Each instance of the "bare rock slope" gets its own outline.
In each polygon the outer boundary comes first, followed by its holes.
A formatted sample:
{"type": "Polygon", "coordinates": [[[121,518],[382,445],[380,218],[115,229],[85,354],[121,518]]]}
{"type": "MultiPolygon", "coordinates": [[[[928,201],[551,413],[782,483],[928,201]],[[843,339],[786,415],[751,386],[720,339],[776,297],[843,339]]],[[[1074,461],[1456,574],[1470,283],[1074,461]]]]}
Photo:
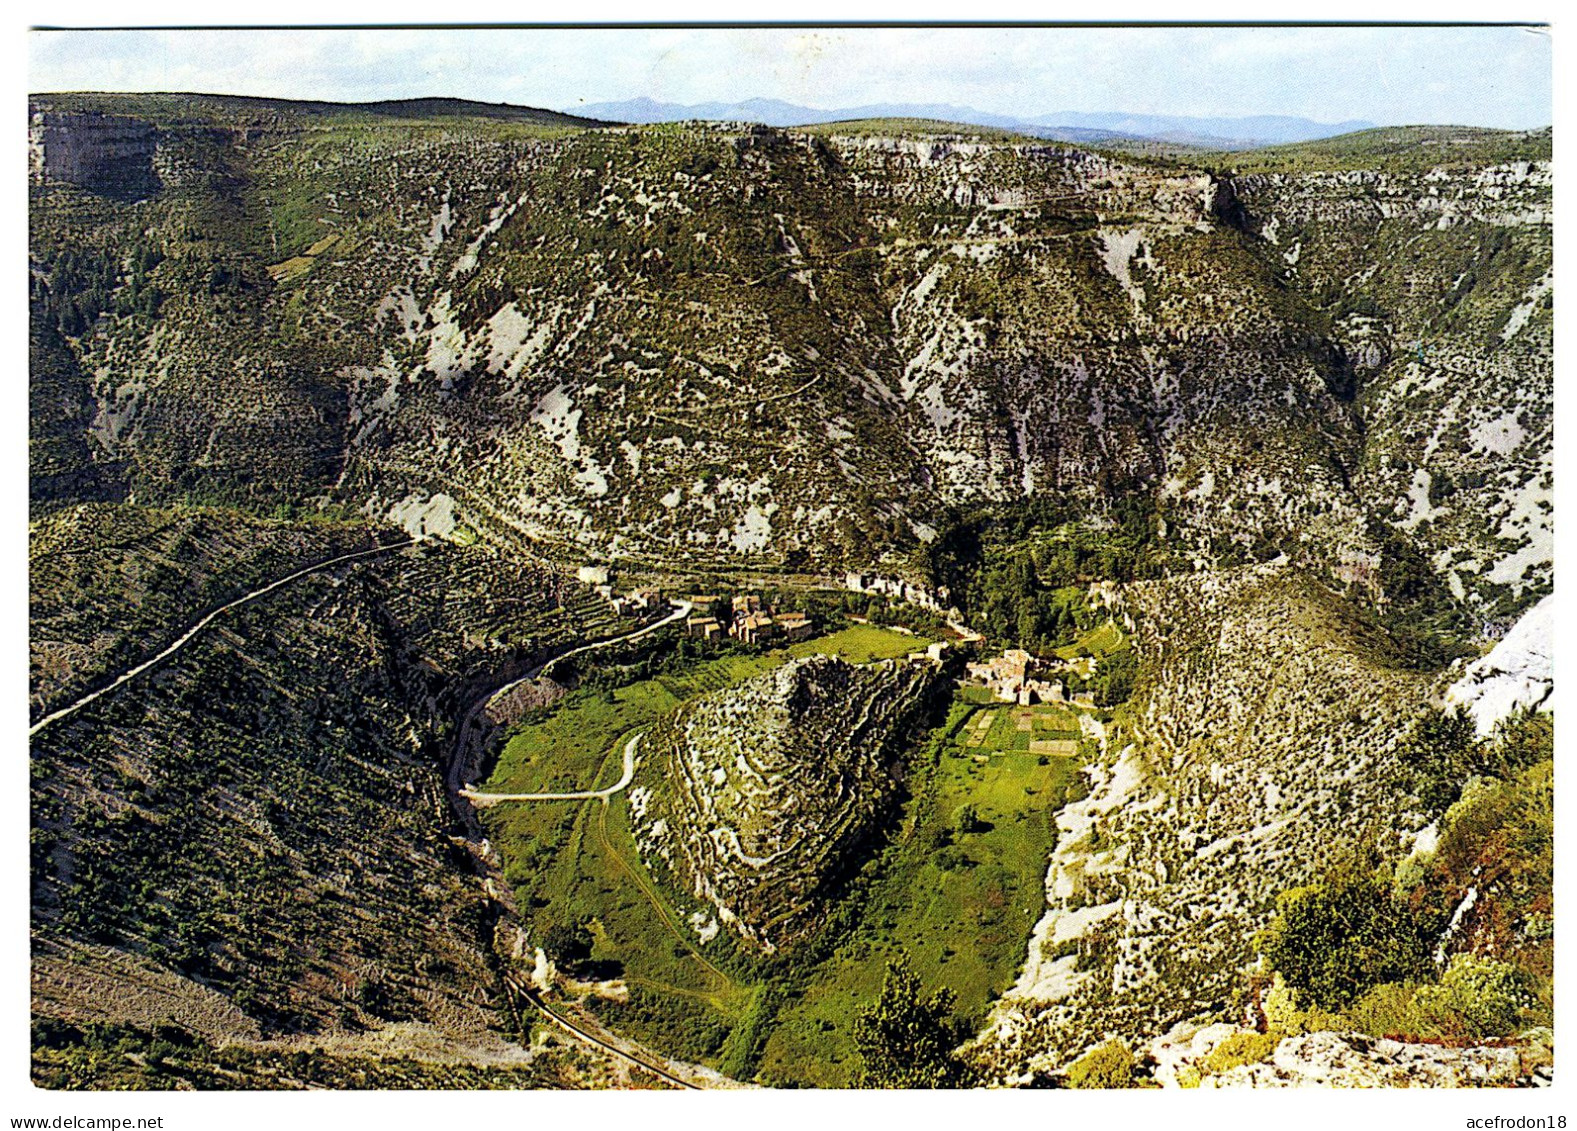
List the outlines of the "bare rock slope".
{"type": "Polygon", "coordinates": [[[1433,677],[1389,661],[1382,640],[1352,620],[1340,599],[1287,567],[1268,565],[1235,572],[1131,586],[1125,601],[1148,664],[1131,702],[1103,738],[1104,758],[1090,769],[1092,792],[1058,814],[1059,838],[1047,877],[1047,910],[1034,931],[1022,977],[999,1006],[984,1057],[1001,1071],[1048,1069],[1113,1032],[1138,1039],[1181,1020],[1220,1012],[1254,954],[1252,940],[1280,892],[1329,867],[1364,838],[1387,834],[1394,845],[1423,825],[1394,752],[1410,719],[1429,694],[1433,677]]]}

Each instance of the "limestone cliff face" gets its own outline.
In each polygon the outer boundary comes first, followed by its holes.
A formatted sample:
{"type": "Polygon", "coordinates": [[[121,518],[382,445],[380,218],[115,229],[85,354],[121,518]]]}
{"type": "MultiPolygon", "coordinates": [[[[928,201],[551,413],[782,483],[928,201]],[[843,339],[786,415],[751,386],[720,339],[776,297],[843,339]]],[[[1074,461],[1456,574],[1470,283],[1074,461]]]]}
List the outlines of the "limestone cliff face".
{"type": "MultiPolygon", "coordinates": [[[[462,643],[494,621],[495,560],[605,556],[673,572],[914,568],[922,547],[971,507],[1053,497],[1095,528],[1124,494],[1155,504],[1174,575],[1112,591],[1142,660],[1133,698],[1103,727],[1088,797],[1062,810],[1042,918],[979,1055],[1002,1080],[1048,1069],[1113,1033],[1135,1040],[1224,1007],[1277,892],[1320,871],[1365,831],[1401,841],[1420,825],[1393,755],[1410,711],[1444,692],[1447,676],[1402,667],[1338,591],[1347,583],[1381,614],[1442,585],[1488,639],[1501,635],[1552,583],[1553,289],[1548,138],[1407,140],[1330,165],[1287,156],[1270,172],[1229,173],[958,134],[888,136],[697,125],[523,131],[456,118],[420,130],[317,109],[168,96],[83,102],[58,96],[32,118],[32,491],[40,512],[107,497],[289,508],[322,500],[442,538],[477,571],[474,606],[445,630],[462,643]]],[[[903,754],[927,710],[929,673],[815,658],[685,707],[647,736],[630,807],[639,845],[749,942],[780,949],[806,937],[901,797],[903,754]]],[[[410,718],[392,708],[428,679],[397,665],[391,627],[439,616],[401,596],[450,584],[401,569],[379,593],[279,622],[259,677],[215,639],[257,719],[286,717],[307,752],[341,739],[321,722],[391,704],[370,738],[387,757],[345,772],[402,787],[410,718]],[[294,686],[300,670],[348,697],[281,711],[274,688],[294,686]],[[339,653],[356,645],[373,659],[348,675],[339,653]],[[290,643],[318,632],[322,651],[298,660],[290,643]]],[[[196,783],[213,768],[211,733],[241,733],[228,700],[184,694],[203,674],[173,668],[137,738],[196,783]]],[[[1500,652],[1463,673],[1455,695],[1478,710],[1544,701],[1547,651],[1538,611],[1500,652]]],[[[116,636],[41,636],[43,694],[113,665],[116,636]]],[[[69,742],[51,738],[65,804],[98,788],[69,742]]],[[[262,771],[238,740],[220,766],[246,784],[262,771]]],[[[338,978],[354,964],[326,948],[304,977],[338,978]]],[[[380,907],[403,909],[410,885],[391,865],[380,907]]],[[[168,946],[176,928],[151,911],[137,938],[168,946]]],[[[261,967],[258,950],[220,954],[240,978],[261,967]]],[[[286,947],[296,923],[281,913],[265,945],[286,947]]],[[[81,895],[50,871],[62,915],[81,895]]],[[[138,577],[119,561],[72,578],[138,577]]],[[[212,938],[260,938],[214,919],[212,938]]],[[[188,907],[232,887],[193,885],[188,907]]],[[[323,902],[336,939],[345,914],[323,902]]]]}
{"type": "Polygon", "coordinates": [[[1366,437],[1351,470],[1351,486],[1376,516],[1425,554],[1457,596],[1482,608],[1492,638],[1510,626],[1509,609],[1550,584],[1553,555],[1553,310],[1551,166],[1548,161],[1519,160],[1461,166],[1440,151],[1438,163],[1399,168],[1251,175],[1235,182],[1247,227],[1277,261],[1287,284],[1324,299],[1346,384],[1337,391],[1349,398],[1366,437]],[[1519,602],[1500,601],[1509,590],[1519,602]]]}
{"type": "Polygon", "coordinates": [[[158,136],[152,124],[131,118],[102,114],[35,110],[31,113],[29,129],[30,170],[33,180],[64,183],[131,198],[155,192],[160,184],[153,168],[158,136]]]}
{"type": "Polygon", "coordinates": [[[1446,691],[1446,702],[1466,708],[1473,718],[1479,736],[1489,735],[1500,721],[1520,711],[1553,710],[1555,623],[1555,599],[1553,593],[1528,610],[1488,654],[1467,665],[1460,678],[1446,691]]]}
{"type": "MultiPolygon", "coordinates": [[[[1289,171],[1233,176],[1036,144],[951,135],[890,137],[701,125],[592,130],[511,140],[458,128],[421,139],[363,124],[356,148],[316,145],[306,123],[271,110],[265,131],[204,121],[163,128],[161,164],[211,210],[157,200],[141,214],[92,219],[111,259],[125,240],[151,230],[172,254],[151,276],[168,297],[153,319],[114,312],[71,343],[93,381],[92,458],[127,465],[140,498],[200,487],[215,494],[333,494],[380,517],[414,500],[451,499],[456,524],[499,544],[534,543],[702,566],[809,560],[860,567],[916,552],[960,506],[1054,494],[1100,509],[1115,491],[1158,496],[1178,552],[1203,566],[1287,553],[1329,572],[1370,584],[1383,555],[1405,545],[1495,632],[1550,579],[1552,366],[1548,164],[1437,145],[1406,170],[1289,171]]],[[[34,257],[48,260],[83,220],[47,192],[38,200],[34,257]]]]}
{"type": "Polygon", "coordinates": [[[732,689],[696,700],[653,731],[646,743],[645,763],[658,768],[657,784],[632,796],[643,853],[667,860],[699,897],[715,904],[721,920],[769,951],[800,938],[817,923],[835,886],[862,860],[883,818],[895,810],[903,776],[902,757],[923,719],[937,679],[932,670],[884,664],[856,668],[835,657],[809,657],[732,689]]]}

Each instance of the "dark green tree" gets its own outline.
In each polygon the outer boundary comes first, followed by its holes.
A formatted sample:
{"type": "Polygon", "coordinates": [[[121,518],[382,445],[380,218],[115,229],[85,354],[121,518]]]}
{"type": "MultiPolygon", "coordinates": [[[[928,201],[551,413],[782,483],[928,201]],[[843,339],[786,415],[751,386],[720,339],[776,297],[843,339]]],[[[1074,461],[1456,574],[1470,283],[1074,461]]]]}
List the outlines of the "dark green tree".
{"type": "Polygon", "coordinates": [[[1323,882],[1290,890],[1278,897],[1276,916],[1255,941],[1262,955],[1294,991],[1300,1005],[1335,1010],[1348,1006],[1370,988],[1383,983],[1430,981],[1436,973],[1431,959],[1433,916],[1416,911],[1395,897],[1384,875],[1351,871],[1334,873],[1323,882]]]}
{"type": "Polygon", "coordinates": [[[1464,709],[1460,707],[1450,711],[1431,712],[1420,719],[1399,748],[1399,758],[1412,771],[1414,792],[1423,806],[1432,814],[1441,814],[1455,801],[1468,777],[1477,772],[1484,772],[1473,722],[1464,709]]]}
{"type": "Polygon", "coordinates": [[[969,1026],[953,1015],[955,997],[951,988],[941,988],[924,998],[920,981],[904,960],[889,961],[878,1004],[859,1010],[854,1019],[854,1042],[865,1064],[858,1083],[866,1088],[958,1088],[971,1086],[973,1075],[968,1065],[953,1051],[969,1037],[969,1026]]]}
{"type": "Polygon", "coordinates": [[[542,945],[546,952],[560,968],[573,975],[582,969],[590,959],[594,940],[586,926],[582,924],[554,924],[544,933],[542,945]]]}

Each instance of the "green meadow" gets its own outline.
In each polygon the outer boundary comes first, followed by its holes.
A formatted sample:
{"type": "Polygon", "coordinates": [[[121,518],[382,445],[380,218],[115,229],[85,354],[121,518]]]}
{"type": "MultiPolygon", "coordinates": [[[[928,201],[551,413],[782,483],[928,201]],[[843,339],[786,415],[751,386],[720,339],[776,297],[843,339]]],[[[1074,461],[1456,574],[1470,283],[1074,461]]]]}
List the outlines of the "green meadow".
{"type": "MultiPolygon", "coordinates": [[[[499,851],[534,942],[554,927],[584,925],[593,937],[591,974],[624,987],[586,1001],[611,1027],[664,1052],[767,1083],[838,1087],[853,1082],[857,1066],[850,1027],[856,1009],[877,997],[886,960],[904,953],[928,984],[947,984],[958,994],[959,1008],[976,1021],[1015,979],[1025,940],[1040,912],[1045,865],[1055,834],[1054,815],[1077,771],[1072,759],[1029,753],[1029,738],[1076,736],[1077,718],[1063,707],[1036,707],[1028,732],[1013,720],[1024,709],[974,702],[960,692],[946,720],[913,756],[909,798],[898,828],[869,864],[835,917],[834,933],[805,952],[766,957],[738,945],[727,928],[703,943],[696,928],[713,919],[713,908],[678,888],[664,866],[643,863],[630,830],[627,793],[602,801],[505,803],[483,811],[490,838],[499,851]]],[[[618,778],[622,741],[694,697],[777,668],[794,656],[836,654],[856,663],[903,656],[930,641],[873,626],[857,626],[768,653],[725,656],[611,690],[577,690],[512,735],[484,789],[500,792],[568,791],[607,784],[618,778]]],[[[641,766],[634,788],[652,768],[641,766]]]]}

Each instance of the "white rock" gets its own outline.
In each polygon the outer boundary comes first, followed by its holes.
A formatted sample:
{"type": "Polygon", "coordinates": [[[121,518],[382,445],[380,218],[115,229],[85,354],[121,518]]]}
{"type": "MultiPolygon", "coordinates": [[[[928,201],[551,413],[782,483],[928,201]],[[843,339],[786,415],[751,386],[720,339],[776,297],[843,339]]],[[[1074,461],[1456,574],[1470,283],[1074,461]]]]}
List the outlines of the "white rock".
{"type": "Polygon", "coordinates": [[[1497,722],[1524,708],[1548,710],[1553,689],[1553,647],[1555,600],[1552,593],[1527,612],[1489,654],[1469,666],[1463,676],[1446,693],[1447,703],[1464,706],[1473,717],[1478,735],[1489,735],[1497,722]]]}

